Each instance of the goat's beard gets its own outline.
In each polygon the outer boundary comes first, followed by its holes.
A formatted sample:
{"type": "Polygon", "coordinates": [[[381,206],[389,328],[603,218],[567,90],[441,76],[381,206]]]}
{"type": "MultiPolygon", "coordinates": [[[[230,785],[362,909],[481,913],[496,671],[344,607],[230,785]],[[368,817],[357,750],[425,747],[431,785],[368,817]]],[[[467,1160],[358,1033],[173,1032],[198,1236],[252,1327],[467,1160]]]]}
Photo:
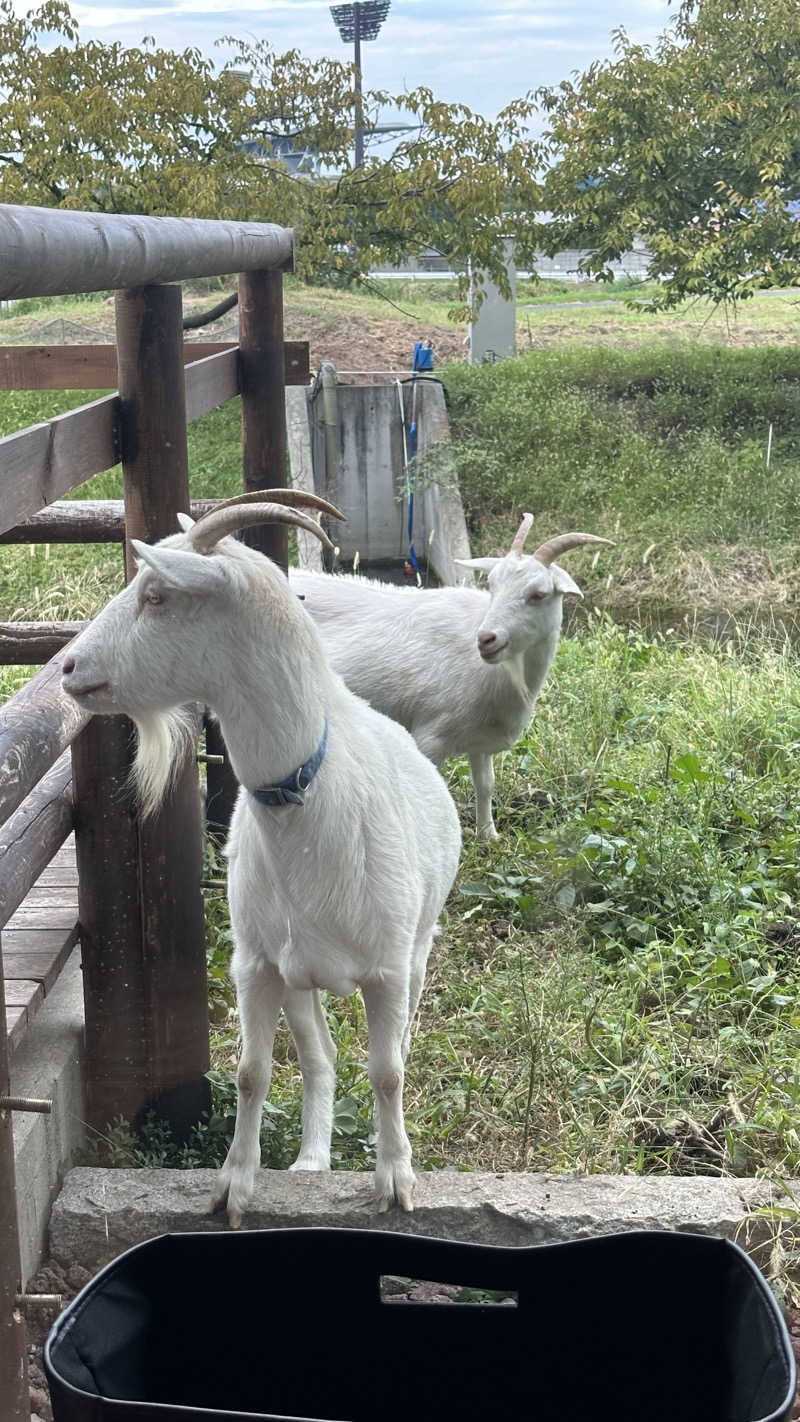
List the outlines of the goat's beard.
{"type": "Polygon", "coordinates": [[[131,775],[141,816],[146,818],[155,813],[172,787],[185,762],[189,752],[194,750],[197,734],[197,715],[190,706],[163,712],[153,712],[135,717],[138,739],[136,755],[131,775]]]}

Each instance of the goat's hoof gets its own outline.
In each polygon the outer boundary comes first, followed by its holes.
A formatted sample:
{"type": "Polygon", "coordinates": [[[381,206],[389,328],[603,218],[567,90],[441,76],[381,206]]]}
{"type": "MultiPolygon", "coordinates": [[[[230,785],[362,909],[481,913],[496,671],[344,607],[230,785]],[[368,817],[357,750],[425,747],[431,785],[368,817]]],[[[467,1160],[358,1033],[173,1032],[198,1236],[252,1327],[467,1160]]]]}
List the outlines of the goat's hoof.
{"type": "Polygon", "coordinates": [[[376,1207],[379,1214],[386,1213],[395,1203],[406,1212],[413,1212],[414,1208],[413,1198],[416,1180],[410,1165],[400,1165],[395,1167],[385,1167],[376,1171],[376,1207]]]}
{"type": "Polygon", "coordinates": [[[228,1224],[231,1229],[240,1229],[242,1222],[242,1215],[240,1211],[233,1208],[229,1208],[228,1213],[228,1224]]]}
{"type": "Polygon", "coordinates": [[[499,834],[493,823],[489,825],[478,827],[478,837],[485,841],[494,841],[500,838],[499,834]]]}

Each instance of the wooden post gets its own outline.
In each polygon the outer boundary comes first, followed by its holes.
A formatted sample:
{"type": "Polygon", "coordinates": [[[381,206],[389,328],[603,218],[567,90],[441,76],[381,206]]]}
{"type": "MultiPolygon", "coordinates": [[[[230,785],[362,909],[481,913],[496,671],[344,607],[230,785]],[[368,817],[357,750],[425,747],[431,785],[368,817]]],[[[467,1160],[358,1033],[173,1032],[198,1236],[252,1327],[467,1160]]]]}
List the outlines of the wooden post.
{"type": "MultiPolygon", "coordinates": [[[[285,359],[283,335],[283,292],[281,271],[261,271],[239,275],[240,386],[242,402],[243,482],[245,492],[262,488],[285,487],[287,480],[287,454],[285,408],[285,359]]],[[[206,750],[224,754],[224,765],[208,766],[208,819],[212,835],[218,842],[224,838],[239,788],[217,725],[206,722],[206,750]]],[[[288,569],[288,532],[285,526],[275,524],[245,529],[241,535],[243,541],[267,555],[287,573],[288,569]]]]}
{"type": "MultiPolygon", "coordinates": [[[[242,401],[244,491],[285,486],[287,458],[285,410],[285,370],[283,346],[283,292],[281,271],[257,271],[239,276],[240,385],[242,401]]],[[[288,539],[286,526],[266,525],[243,531],[244,541],[263,552],[287,572],[288,566],[288,539]]]]}
{"type": "Polygon", "coordinates": [[[208,757],[223,756],[222,763],[209,760],[206,766],[206,820],[209,836],[217,847],[221,849],[226,839],[231,816],[238,795],[239,785],[230,765],[223,737],[218,722],[210,716],[205,717],[205,747],[208,757]]]}
{"type": "MultiPolygon", "coordinates": [[[[0,1395],[4,1422],[28,1422],[30,1415],[27,1368],[27,1357],[24,1322],[15,1300],[22,1287],[17,1215],[12,1122],[12,1111],[0,1109],[0,1395]]],[[[0,1096],[9,1097],[10,1091],[2,951],[0,947],[0,1096]]]]}
{"type": "MultiPolygon", "coordinates": [[[[194,754],[189,754],[159,814],[143,822],[131,821],[131,800],[121,790],[131,756],[124,725],[103,726],[100,720],[76,765],[81,921],[90,916],[86,1006],[90,1069],[91,1123],[101,1130],[118,1113],[136,1121],[147,1108],[157,1109],[181,1140],[210,1104],[208,1020],[203,903],[200,886],[203,847],[201,803],[194,754]],[[123,904],[123,925],[110,922],[108,904],[123,904]],[[92,782],[100,775],[107,778],[105,793],[92,782]]],[[[126,515],[126,566],[129,578],[134,570],[130,538],[154,541],[177,530],[176,512],[189,509],[180,288],[158,286],[117,293],[117,325],[122,454],[126,515]]]]}
{"type": "Polygon", "coordinates": [[[139,872],[139,851],[135,809],[129,786],[135,735],[131,722],[121,717],[94,717],[72,746],[75,833],[86,1030],[87,1112],[89,1124],[101,1133],[119,1116],[133,1123],[153,1092],[149,1059],[148,1007],[143,964],[139,872]]]}

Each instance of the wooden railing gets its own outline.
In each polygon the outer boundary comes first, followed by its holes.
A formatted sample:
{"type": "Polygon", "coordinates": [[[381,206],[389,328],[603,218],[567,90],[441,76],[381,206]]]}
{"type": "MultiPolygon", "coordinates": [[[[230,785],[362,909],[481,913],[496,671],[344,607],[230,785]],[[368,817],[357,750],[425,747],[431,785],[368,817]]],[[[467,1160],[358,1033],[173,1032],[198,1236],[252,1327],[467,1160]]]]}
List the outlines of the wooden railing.
{"type": "MultiPolygon", "coordinates": [[[[0,389],[119,387],[116,393],[0,440],[0,542],[118,541],[124,544],[128,576],[132,575],[131,538],[153,541],[177,530],[176,512],[205,510],[190,502],[186,424],[236,395],[241,395],[244,489],[286,484],[284,385],[308,380],[308,347],[283,343],[282,269],[291,263],[292,233],[267,225],[110,216],[0,206],[0,299],[116,288],[116,347],[0,347],[0,389]],[[181,288],[160,283],[239,271],[240,346],[183,344],[181,288]],[[123,466],[124,501],[61,502],[64,495],[117,462],[123,466]]],[[[122,717],[89,717],[60,691],[61,661],[76,624],[21,622],[0,625],[0,662],[48,662],[0,711],[0,929],[74,826],[79,877],[79,910],[84,986],[89,1124],[102,1131],[118,1115],[135,1122],[152,1106],[183,1136],[209,1105],[207,997],[202,893],[203,824],[195,758],[188,755],[166,804],[153,820],[139,821],[129,792],[132,728],[122,717]]],[[[19,1277],[9,1112],[0,1108],[0,1393],[14,1422],[28,1416],[21,1331],[13,1322],[19,1277]]],[[[286,528],[248,529],[247,541],[287,567],[286,528]]],[[[0,1099],[10,1093],[5,1031],[0,1034],[0,1099]]]]}

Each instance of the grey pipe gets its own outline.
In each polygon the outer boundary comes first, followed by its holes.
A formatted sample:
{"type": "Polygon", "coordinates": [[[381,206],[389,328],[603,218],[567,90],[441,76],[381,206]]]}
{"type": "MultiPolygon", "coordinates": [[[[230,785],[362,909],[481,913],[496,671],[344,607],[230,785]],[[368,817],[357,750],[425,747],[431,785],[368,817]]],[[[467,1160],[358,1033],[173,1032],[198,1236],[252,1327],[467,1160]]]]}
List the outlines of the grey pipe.
{"type": "Polygon", "coordinates": [[[0,204],[0,299],[119,289],[213,275],[291,268],[293,256],[293,231],[273,224],[108,214],[0,204]]]}

